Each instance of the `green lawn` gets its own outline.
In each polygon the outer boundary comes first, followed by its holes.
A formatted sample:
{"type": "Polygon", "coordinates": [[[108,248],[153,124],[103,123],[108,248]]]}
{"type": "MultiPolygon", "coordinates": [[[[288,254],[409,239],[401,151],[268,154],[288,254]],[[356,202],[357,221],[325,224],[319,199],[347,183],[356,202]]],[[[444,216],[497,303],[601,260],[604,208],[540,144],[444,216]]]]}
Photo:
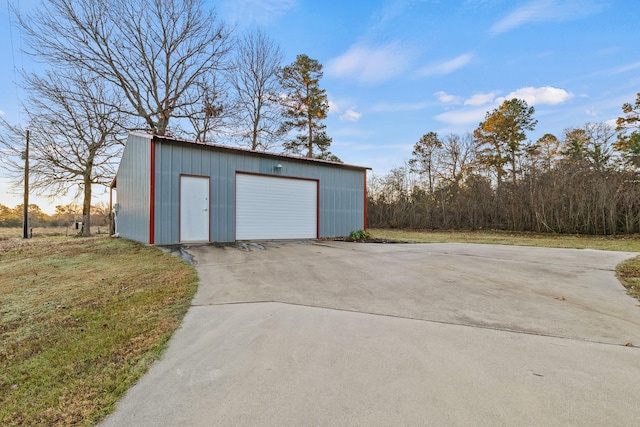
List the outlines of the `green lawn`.
{"type": "Polygon", "coordinates": [[[179,259],[152,247],[148,247],[120,239],[48,237],[24,241],[17,239],[0,240],[0,405],[0,426],[15,426],[91,425],[112,411],[117,400],[149,367],[159,356],[172,333],[179,325],[197,288],[197,277],[194,269],[179,259]]]}

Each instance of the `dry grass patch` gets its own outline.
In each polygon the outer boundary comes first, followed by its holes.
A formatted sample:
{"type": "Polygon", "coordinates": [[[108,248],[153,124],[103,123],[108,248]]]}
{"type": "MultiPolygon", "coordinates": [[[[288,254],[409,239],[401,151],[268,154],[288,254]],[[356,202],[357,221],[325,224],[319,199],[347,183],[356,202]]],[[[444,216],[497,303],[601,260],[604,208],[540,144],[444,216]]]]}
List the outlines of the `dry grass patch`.
{"type": "Polygon", "coordinates": [[[197,277],[194,269],[179,259],[154,248],[119,239],[50,237],[25,241],[14,239],[0,241],[0,396],[0,425],[91,425],[111,412],[117,399],[142,375],[159,355],[186,312],[197,286],[197,277]]]}
{"type": "MultiPolygon", "coordinates": [[[[78,230],[71,226],[63,227],[50,226],[48,227],[32,227],[31,230],[34,238],[61,236],[70,237],[78,234],[78,230]]],[[[20,227],[0,227],[0,240],[13,239],[22,238],[23,229],[20,227]]],[[[93,234],[106,234],[108,231],[108,227],[102,226],[99,227],[94,225],[90,228],[93,234]]]]}
{"type": "Polygon", "coordinates": [[[546,247],[588,249],[640,252],[640,236],[636,235],[628,236],[599,236],[567,235],[543,233],[521,233],[501,231],[438,231],[382,229],[368,229],[374,238],[389,239],[419,243],[475,243],[546,247]]]}
{"type": "Polygon", "coordinates": [[[616,271],[617,277],[626,288],[629,295],[640,300],[640,257],[637,257],[623,262],[617,266],[616,271]]]}

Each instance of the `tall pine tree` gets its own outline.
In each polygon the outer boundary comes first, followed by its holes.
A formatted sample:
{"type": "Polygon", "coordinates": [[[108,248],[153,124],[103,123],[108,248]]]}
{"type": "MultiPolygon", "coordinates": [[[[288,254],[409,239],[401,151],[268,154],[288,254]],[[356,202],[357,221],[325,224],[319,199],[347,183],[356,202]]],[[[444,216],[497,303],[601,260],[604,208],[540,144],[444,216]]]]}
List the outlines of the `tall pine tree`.
{"type": "Polygon", "coordinates": [[[286,151],[305,155],[310,158],[315,157],[327,157],[331,155],[328,149],[332,141],[326,134],[325,130],[326,126],[321,121],[327,117],[329,107],[325,90],[320,88],[319,81],[323,77],[322,66],[317,60],[310,58],[306,55],[302,54],[297,56],[296,61],[281,70],[280,79],[285,92],[283,113],[285,120],[283,124],[283,130],[287,131],[296,130],[300,132],[294,139],[285,142],[283,146],[286,151]],[[318,149],[315,155],[313,149],[318,149]]]}

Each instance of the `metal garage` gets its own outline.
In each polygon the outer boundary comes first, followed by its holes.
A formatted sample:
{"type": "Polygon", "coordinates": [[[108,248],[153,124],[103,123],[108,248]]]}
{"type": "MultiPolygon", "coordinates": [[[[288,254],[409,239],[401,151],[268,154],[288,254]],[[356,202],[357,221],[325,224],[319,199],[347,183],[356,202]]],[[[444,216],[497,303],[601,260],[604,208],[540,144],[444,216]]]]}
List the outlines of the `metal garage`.
{"type": "Polygon", "coordinates": [[[366,227],[366,167],[273,153],[261,152],[221,145],[199,143],[143,134],[129,134],[112,189],[116,197],[115,204],[117,231],[119,236],[151,244],[169,244],[203,242],[229,242],[241,240],[302,239],[340,237],[366,227]]]}

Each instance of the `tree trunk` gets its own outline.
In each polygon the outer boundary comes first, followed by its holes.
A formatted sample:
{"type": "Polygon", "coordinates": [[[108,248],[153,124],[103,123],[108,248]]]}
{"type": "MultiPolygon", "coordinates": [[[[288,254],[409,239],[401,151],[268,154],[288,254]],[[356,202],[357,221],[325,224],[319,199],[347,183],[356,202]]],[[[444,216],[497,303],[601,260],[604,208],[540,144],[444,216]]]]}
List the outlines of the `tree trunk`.
{"type": "MultiPolygon", "coordinates": [[[[312,159],[313,155],[313,149],[312,130],[313,120],[311,108],[311,105],[308,105],[307,115],[308,125],[308,144],[307,149],[308,147],[307,157],[312,159]]],[[[310,99],[310,87],[307,83],[307,99],[310,99]]]]}
{"type": "Polygon", "coordinates": [[[84,175],[84,184],[83,212],[82,237],[88,237],[91,235],[90,226],[90,215],[92,192],[91,183],[91,179],[90,175],[84,175]]]}

